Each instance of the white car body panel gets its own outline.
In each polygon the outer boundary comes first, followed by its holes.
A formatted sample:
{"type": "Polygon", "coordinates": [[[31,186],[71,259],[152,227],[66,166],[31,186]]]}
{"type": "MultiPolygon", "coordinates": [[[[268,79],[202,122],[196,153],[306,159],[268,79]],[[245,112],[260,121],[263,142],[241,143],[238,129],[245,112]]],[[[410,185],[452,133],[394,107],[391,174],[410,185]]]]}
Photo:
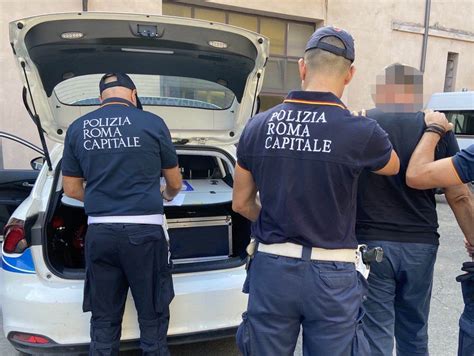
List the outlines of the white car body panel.
{"type": "MultiPolygon", "coordinates": [[[[90,342],[89,335],[89,323],[90,313],[82,313],[83,281],[77,280],[64,280],[53,278],[45,281],[36,274],[19,274],[2,270],[3,287],[2,296],[3,326],[5,335],[12,331],[19,331],[35,334],[45,335],[60,344],[81,344],[90,342]]],[[[239,324],[242,312],[246,309],[247,297],[241,290],[246,271],[243,266],[235,269],[174,275],[173,280],[176,295],[170,307],[171,316],[168,336],[181,335],[234,327],[239,324]]],[[[132,340],[140,338],[136,312],[131,294],[129,292],[122,327],[122,340],[132,340]]],[[[42,247],[35,245],[33,255],[41,254],[42,247]]]]}

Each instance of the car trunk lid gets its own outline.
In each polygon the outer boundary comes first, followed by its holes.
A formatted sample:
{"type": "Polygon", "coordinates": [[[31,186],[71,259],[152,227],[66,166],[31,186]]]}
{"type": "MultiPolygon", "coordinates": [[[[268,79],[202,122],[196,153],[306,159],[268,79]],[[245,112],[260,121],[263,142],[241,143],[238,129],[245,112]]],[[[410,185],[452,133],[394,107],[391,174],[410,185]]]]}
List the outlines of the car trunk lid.
{"type": "Polygon", "coordinates": [[[255,105],[254,101],[262,85],[264,68],[268,55],[268,41],[260,35],[246,30],[227,25],[192,19],[131,14],[89,13],[73,13],[38,16],[10,22],[10,41],[22,75],[25,87],[29,86],[32,95],[28,97],[28,105],[39,118],[38,122],[45,134],[54,141],[63,142],[68,126],[77,118],[99,107],[98,96],[98,82],[101,75],[107,72],[125,72],[130,74],[136,83],[145,110],[159,114],[167,123],[175,141],[197,144],[229,144],[236,143],[248,118],[252,116],[255,105]]]}

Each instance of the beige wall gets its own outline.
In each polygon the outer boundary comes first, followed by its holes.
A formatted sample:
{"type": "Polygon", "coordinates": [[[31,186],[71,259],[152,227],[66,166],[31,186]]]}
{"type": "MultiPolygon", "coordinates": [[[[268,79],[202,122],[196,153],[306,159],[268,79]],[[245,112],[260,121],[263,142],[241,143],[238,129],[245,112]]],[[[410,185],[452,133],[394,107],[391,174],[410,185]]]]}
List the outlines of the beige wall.
{"type": "MultiPolygon", "coordinates": [[[[344,98],[348,106],[356,110],[372,107],[373,103],[370,95],[371,91],[371,85],[375,83],[376,76],[382,72],[384,67],[392,63],[398,62],[420,68],[423,35],[392,30],[392,21],[397,21],[424,24],[425,8],[425,1],[421,0],[414,1],[410,0],[329,0],[326,23],[335,25],[344,28],[353,34],[356,44],[356,61],[357,73],[344,98]]],[[[430,36],[428,44],[424,83],[426,101],[432,93],[443,91],[447,56],[448,51],[459,53],[459,59],[455,89],[460,91],[463,87],[474,91],[474,43],[470,42],[430,36]]],[[[432,0],[430,22],[430,26],[436,25],[465,31],[474,32],[474,0],[432,0]]]]}
{"type": "MultiPolygon", "coordinates": [[[[423,38],[423,34],[404,32],[392,29],[392,21],[424,25],[425,0],[283,0],[270,2],[266,0],[179,0],[184,3],[190,3],[250,13],[254,13],[277,17],[297,19],[316,23],[322,18],[326,24],[335,25],[346,29],[352,33],[356,42],[356,65],[358,72],[343,98],[350,107],[356,110],[373,106],[370,93],[377,74],[381,73],[385,66],[395,62],[400,62],[419,68],[423,38]]],[[[21,102],[21,89],[18,72],[15,66],[8,39],[8,22],[19,18],[46,13],[70,11],[82,11],[82,0],[63,0],[59,1],[43,0],[0,0],[0,96],[0,130],[13,133],[38,143],[36,131],[21,102]]],[[[474,42],[430,36],[428,44],[425,78],[425,94],[428,96],[435,92],[443,91],[447,55],[448,51],[459,53],[459,60],[455,87],[456,91],[466,88],[474,91],[474,42]]],[[[432,26],[461,30],[474,33],[474,0],[432,0],[430,24],[432,26]]],[[[89,11],[134,12],[150,14],[161,14],[161,0],[89,0],[89,11]]],[[[4,140],[3,145],[5,167],[27,166],[28,158],[36,155],[4,140]]]]}

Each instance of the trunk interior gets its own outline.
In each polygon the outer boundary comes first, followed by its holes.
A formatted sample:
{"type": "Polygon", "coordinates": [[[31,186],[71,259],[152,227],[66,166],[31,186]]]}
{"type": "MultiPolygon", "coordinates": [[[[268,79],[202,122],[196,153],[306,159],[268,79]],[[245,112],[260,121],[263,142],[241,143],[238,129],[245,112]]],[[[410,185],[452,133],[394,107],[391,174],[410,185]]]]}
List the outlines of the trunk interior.
{"type": "MultiPolygon", "coordinates": [[[[233,159],[220,151],[178,150],[179,164],[183,177],[182,204],[164,207],[167,220],[171,255],[173,263],[173,273],[194,272],[237,267],[245,262],[246,254],[245,250],[250,238],[250,222],[232,211],[231,205],[232,189],[232,176],[230,166],[234,164],[233,159]]],[[[62,190],[56,192],[46,226],[45,235],[45,253],[51,269],[58,275],[64,278],[82,278],[84,273],[84,245],[87,228],[87,218],[81,203],[64,198],[62,190]]]]}

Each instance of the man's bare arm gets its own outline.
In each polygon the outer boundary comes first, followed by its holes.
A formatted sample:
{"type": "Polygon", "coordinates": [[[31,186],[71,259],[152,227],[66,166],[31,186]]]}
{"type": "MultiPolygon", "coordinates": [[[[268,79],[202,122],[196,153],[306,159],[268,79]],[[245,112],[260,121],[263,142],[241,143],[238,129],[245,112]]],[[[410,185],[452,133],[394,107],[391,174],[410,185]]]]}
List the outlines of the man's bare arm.
{"type": "Polygon", "coordinates": [[[84,185],[83,187],[84,180],[83,178],[66,176],[63,176],[63,188],[65,195],[69,197],[80,201],[84,201],[84,185]]]}
{"type": "Polygon", "coordinates": [[[256,221],[261,211],[261,206],[257,198],[257,188],[251,172],[248,171],[241,167],[237,163],[235,171],[233,190],[232,209],[243,216],[252,221],[256,221]]]}
{"type": "Polygon", "coordinates": [[[399,158],[395,150],[392,150],[390,159],[388,163],[381,169],[377,171],[374,171],[375,174],[389,176],[398,174],[400,166],[400,163],[399,158]]]}
{"type": "Polygon", "coordinates": [[[162,194],[164,198],[168,200],[172,200],[181,190],[182,184],[182,178],[181,174],[179,170],[179,166],[168,169],[162,169],[162,174],[165,179],[166,185],[162,194]]]}
{"type": "MultiPolygon", "coordinates": [[[[445,158],[434,162],[434,155],[436,147],[441,137],[437,133],[431,132],[425,132],[417,146],[411,158],[407,169],[406,178],[407,185],[416,189],[423,189],[438,188],[458,185],[463,183],[458,175],[451,158],[445,158]]],[[[447,120],[444,114],[437,112],[426,112],[425,121],[427,126],[434,125],[443,128],[446,132],[452,129],[452,125],[447,120]]]]}
{"type": "Polygon", "coordinates": [[[470,245],[474,245],[474,197],[467,185],[464,184],[446,188],[445,193],[446,198],[466,239],[470,245]]]}
{"type": "Polygon", "coordinates": [[[426,189],[451,186],[463,184],[456,171],[451,158],[445,158],[440,160],[434,161],[434,154],[436,146],[441,138],[435,133],[428,132],[423,135],[414,152],[411,158],[407,169],[406,178],[407,185],[416,189],[426,189]]]}

